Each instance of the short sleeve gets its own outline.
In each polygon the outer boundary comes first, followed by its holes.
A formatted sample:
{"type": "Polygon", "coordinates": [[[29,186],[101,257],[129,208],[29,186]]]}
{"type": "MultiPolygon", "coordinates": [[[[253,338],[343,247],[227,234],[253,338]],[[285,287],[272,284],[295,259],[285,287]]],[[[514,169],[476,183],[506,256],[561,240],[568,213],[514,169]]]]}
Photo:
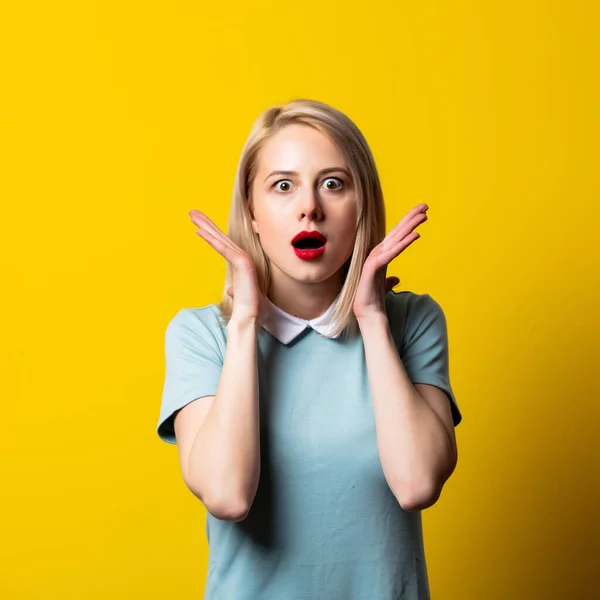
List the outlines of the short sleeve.
{"type": "Polygon", "coordinates": [[[165,377],[157,433],[163,441],[176,445],[174,422],[176,412],[195,399],[216,394],[223,362],[223,353],[218,342],[219,331],[217,318],[208,307],[201,309],[181,309],[168,324],[165,335],[165,377]]]}
{"type": "Polygon", "coordinates": [[[458,425],[463,419],[452,389],[449,376],[449,354],[447,324],[444,312],[439,304],[428,294],[417,295],[410,292],[405,296],[408,300],[406,310],[402,340],[400,348],[400,357],[410,379],[414,383],[421,383],[433,385],[443,390],[449,397],[454,426],[458,425]]]}

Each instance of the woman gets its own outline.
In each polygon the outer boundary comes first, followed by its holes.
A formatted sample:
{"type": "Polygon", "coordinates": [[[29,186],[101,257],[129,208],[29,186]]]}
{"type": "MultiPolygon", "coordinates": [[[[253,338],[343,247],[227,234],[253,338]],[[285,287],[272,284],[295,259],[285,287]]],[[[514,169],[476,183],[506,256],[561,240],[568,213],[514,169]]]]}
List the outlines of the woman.
{"type": "Polygon", "coordinates": [[[462,419],[449,382],[447,333],[444,312],[430,296],[390,290],[400,280],[386,277],[386,265],[419,237],[415,229],[427,219],[427,205],[418,205],[385,237],[385,215],[382,192],[373,157],[362,134],[346,116],[330,106],[313,101],[299,100],[267,110],[257,121],[241,154],[231,208],[228,237],[197,209],[189,213],[199,235],[227,260],[227,278],[221,304],[182,310],[169,323],[166,334],[166,375],[157,434],[165,441],[177,444],[184,482],[206,507],[210,556],[205,598],[245,600],[388,600],[429,598],[420,511],[434,503],[455,467],[457,455],[454,427],[462,419]]]}

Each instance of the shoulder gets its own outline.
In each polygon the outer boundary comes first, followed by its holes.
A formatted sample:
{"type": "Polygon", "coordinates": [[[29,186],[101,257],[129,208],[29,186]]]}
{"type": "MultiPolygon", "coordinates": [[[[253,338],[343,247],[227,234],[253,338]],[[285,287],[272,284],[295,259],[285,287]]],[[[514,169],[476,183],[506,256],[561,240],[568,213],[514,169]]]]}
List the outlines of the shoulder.
{"type": "Polygon", "coordinates": [[[433,323],[445,329],[446,321],[444,312],[440,304],[428,293],[419,294],[411,291],[403,291],[397,292],[392,290],[386,295],[385,300],[386,311],[394,337],[398,337],[398,341],[408,341],[423,328],[429,328],[433,323]]]}
{"type": "Polygon", "coordinates": [[[203,307],[195,308],[182,308],[171,318],[166,327],[166,336],[167,342],[177,342],[187,344],[202,343],[212,345],[221,346],[225,337],[225,329],[217,304],[212,304],[203,307]]]}
{"type": "Polygon", "coordinates": [[[215,303],[204,307],[190,308],[181,308],[170,320],[167,325],[167,329],[188,328],[186,327],[196,328],[204,326],[210,326],[220,324],[220,315],[218,307],[215,303]]]}
{"type": "Polygon", "coordinates": [[[419,294],[411,291],[401,291],[397,292],[392,290],[385,296],[386,308],[396,312],[414,313],[415,312],[423,311],[428,312],[441,310],[439,303],[428,293],[419,294]]]}
{"type": "Polygon", "coordinates": [[[413,318],[430,314],[435,314],[444,313],[439,303],[428,293],[418,294],[411,291],[403,291],[397,292],[392,290],[385,296],[386,311],[393,316],[403,315],[413,318]]]}

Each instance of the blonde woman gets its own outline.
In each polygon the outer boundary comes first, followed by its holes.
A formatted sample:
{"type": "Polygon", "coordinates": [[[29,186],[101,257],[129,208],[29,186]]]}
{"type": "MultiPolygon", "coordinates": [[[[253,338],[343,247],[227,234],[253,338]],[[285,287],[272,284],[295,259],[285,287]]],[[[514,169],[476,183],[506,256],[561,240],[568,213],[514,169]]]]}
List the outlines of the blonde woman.
{"type": "Polygon", "coordinates": [[[458,462],[454,428],[462,419],[449,380],[446,320],[440,305],[429,295],[392,291],[399,279],[386,277],[387,264],[421,236],[416,229],[427,220],[427,205],[415,206],[386,236],[383,196],[374,160],[363,135],[349,118],[333,107],[315,101],[299,100],[266,110],[254,125],[240,158],[226,236],[199,210],[189,212],[197,234],[227,261],[226,282],[221,303],[178,311],[166,330],[166,374],[157,433],[166,442],[177,444],[183,480],[207,509],[207,534],[210,548],[205,600],[426,600],[429,594],[420,512],[436,501],[458,462]]]}

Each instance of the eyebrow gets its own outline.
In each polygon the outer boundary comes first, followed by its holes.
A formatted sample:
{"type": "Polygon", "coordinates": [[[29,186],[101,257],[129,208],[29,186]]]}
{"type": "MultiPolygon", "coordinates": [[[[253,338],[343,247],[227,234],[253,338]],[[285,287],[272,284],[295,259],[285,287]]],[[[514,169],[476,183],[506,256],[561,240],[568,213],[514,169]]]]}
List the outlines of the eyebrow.
{"type": "MultiPolygon", "coordinates": [[[[337,172],[342,172],[351,178],[351,174],[344,168],[340,167],[334,167],[330,168],[326,168],[321,170],[316,174],[319,176],[330,173],[337,172]]],[[[264,181],[266,181],[271,177],[275,175],[296,176],[300,174],[295,171],[283,170],[273,171],[266,177],[264,181]]]]}

